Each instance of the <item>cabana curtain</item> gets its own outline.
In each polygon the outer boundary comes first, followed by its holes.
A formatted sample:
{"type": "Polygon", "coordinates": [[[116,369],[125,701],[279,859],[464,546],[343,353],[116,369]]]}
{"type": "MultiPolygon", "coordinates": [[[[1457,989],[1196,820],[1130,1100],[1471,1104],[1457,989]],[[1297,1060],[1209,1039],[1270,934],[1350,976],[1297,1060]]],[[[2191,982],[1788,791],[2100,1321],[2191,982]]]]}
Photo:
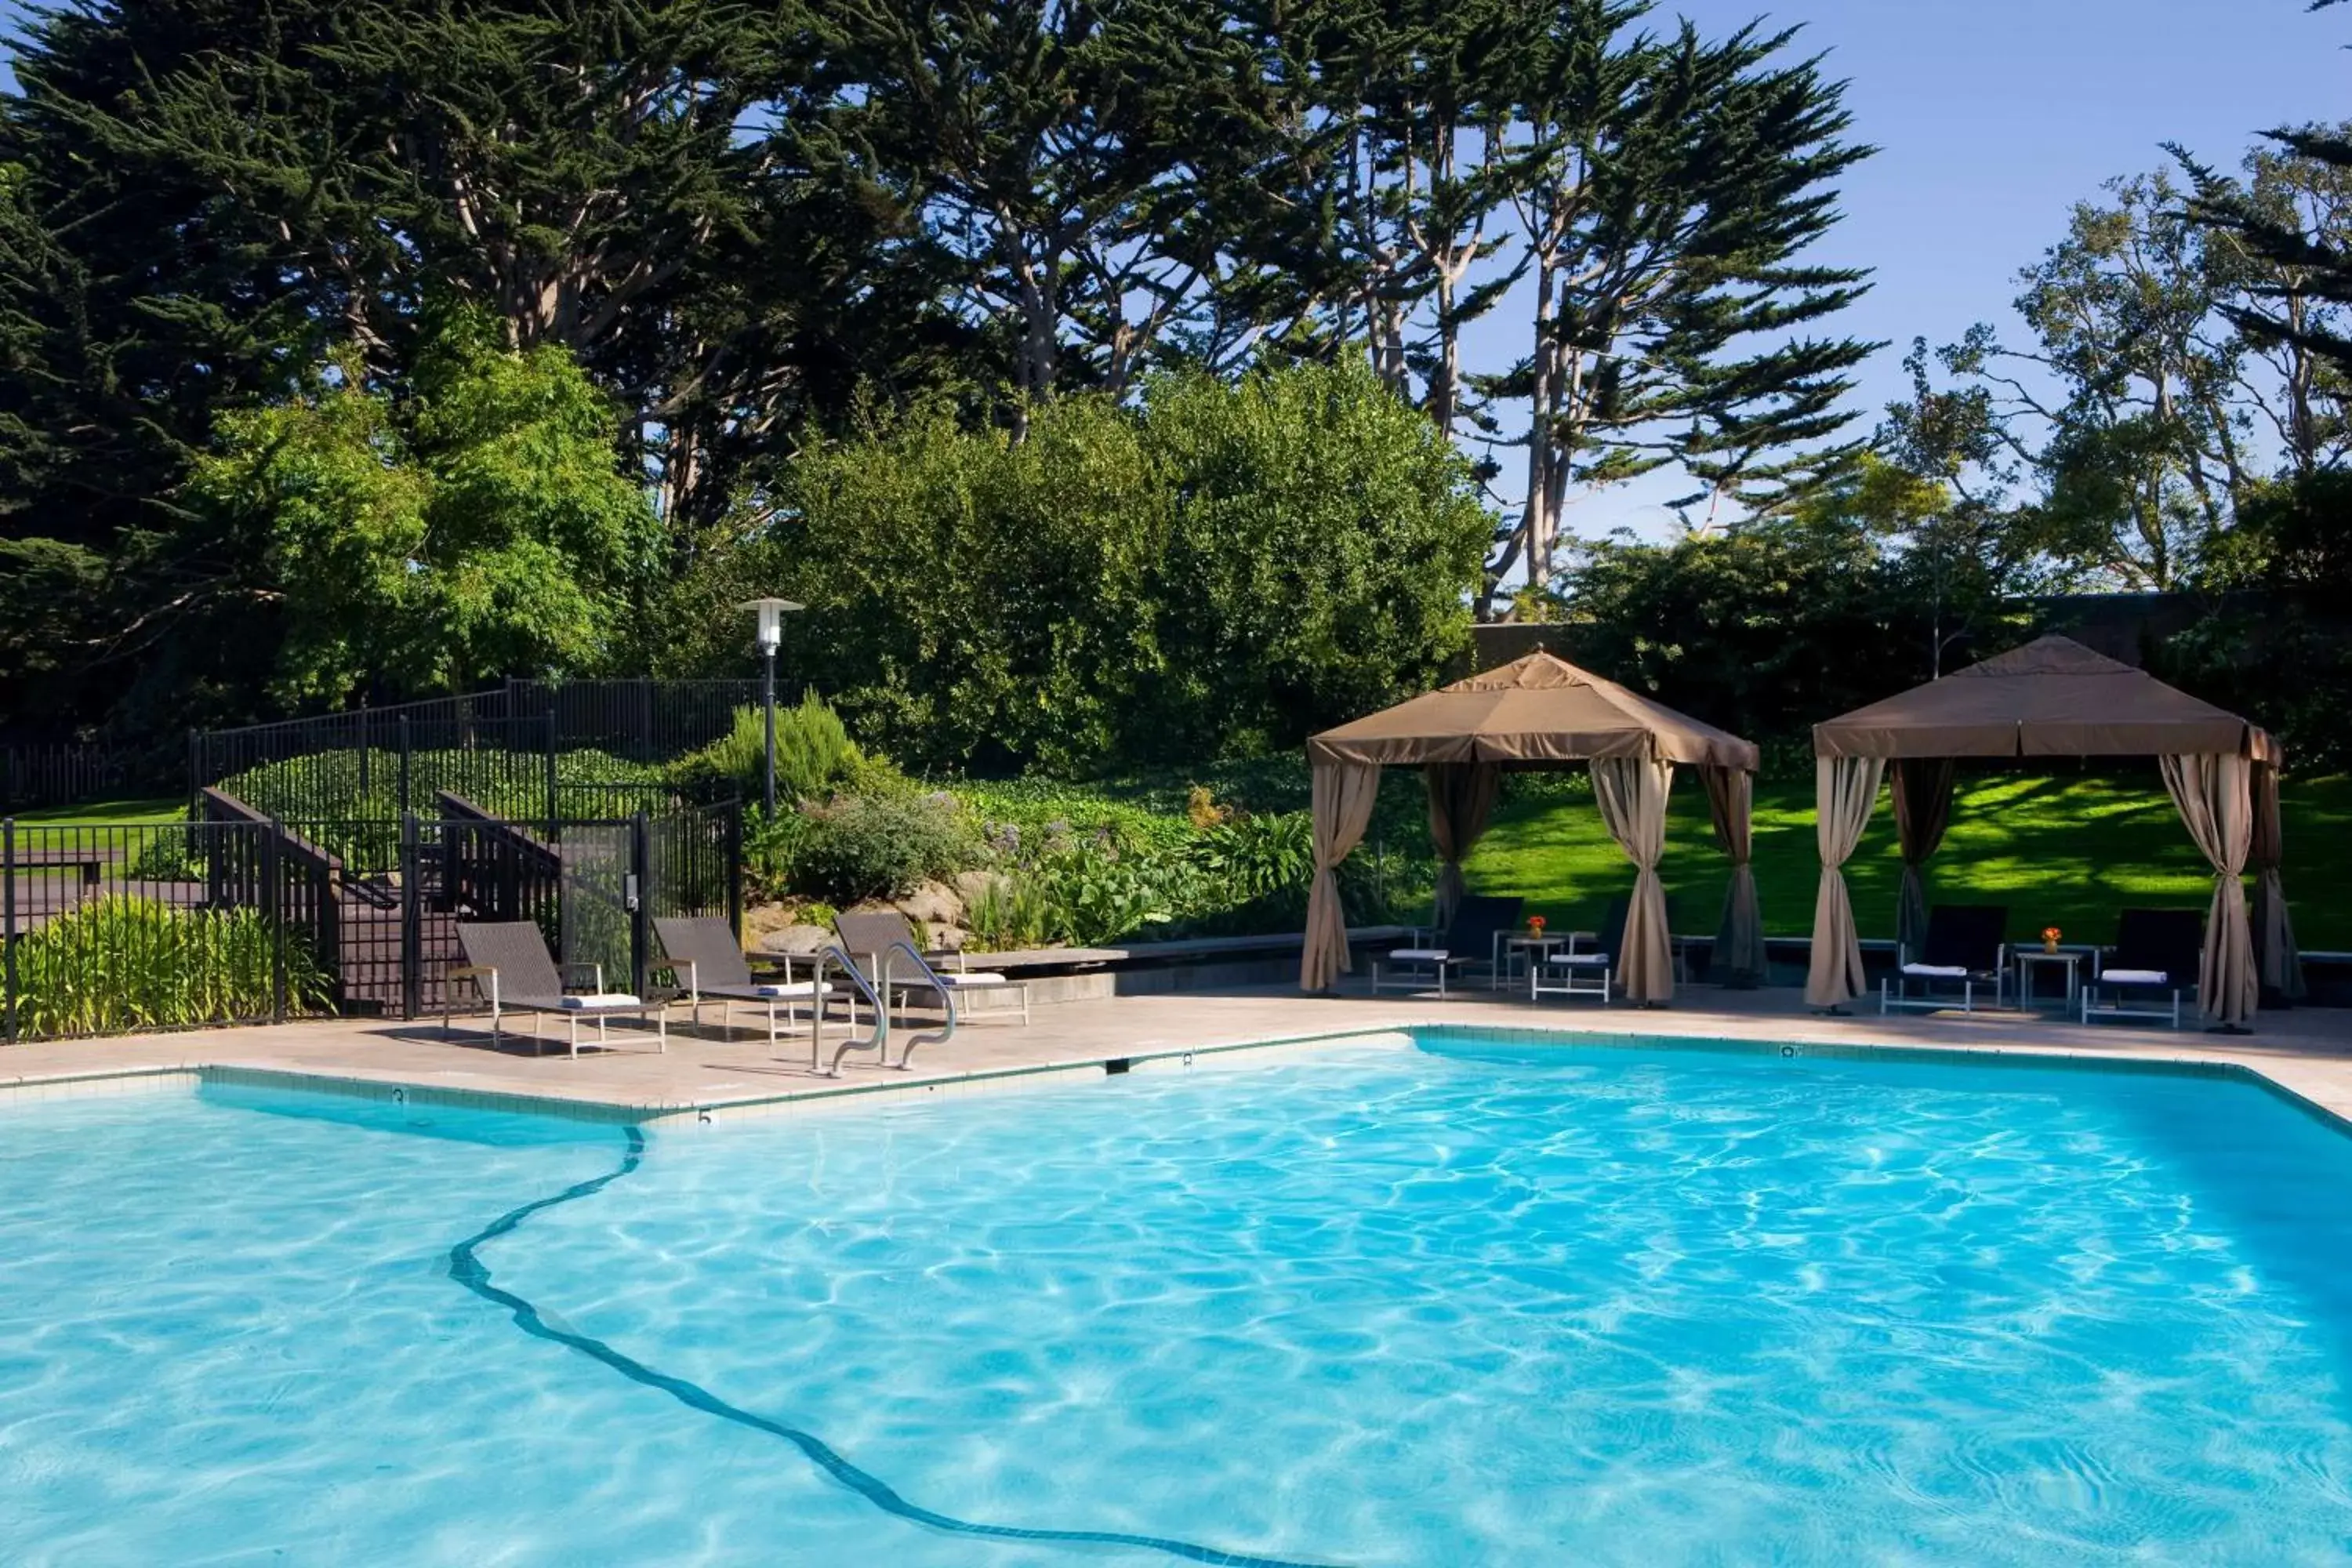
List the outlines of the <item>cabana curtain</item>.
{"type": "Polygon", "coordinates": [[[1897,912],[1897,942],[1915,959],[1922,950],[1928,916],[1923,866],[1938,849],[1949,823],[1954,790],[1954,763],[1948,759],[1909,759],[1895,762],[1890,771],[1894,809],[1903,862],[1897,912]]]}
{"type": "Polygon", "coordinates": [[[2242,756],[2186,755],[2161,758],[2164,780],[2191,836],[2215,869],[2214,889],[2207,921],[2200,986],[2203,1013],[2228,1026],[2242,1026],[2257,1011],[2259,981],[2252,960],[2252,931],[2242,879],[2253,836],[2252,763],[2242,756]]]}
{"type": "Polygon", "coordinates": [[[1708,796],[1717,841],[1732,863],[1721,921],[1709,960],[1709,979],[1727,987],[1752,988],[1762,984],[1769,971],[1752,861],[1752,817],[1753,775],[1743,771],[1710,766],[1699,770],[1708,796]]]}
{"type": "Polygon", "coordinates": [[[1861,993],[1865,980],[1850,896],[1842,868],[1856,849],[1875,803],[1885,763],[1875,757],[1817,758],[1817,839],[1822,867],[1810,958],[1807,999],[1811,1005],[1830,1007],[1861,993]]]}
{"type": "Polygon", "coordinates": [[[1486,830],[1499,786],[1500,772],[1495,764],[1481,763],[1431,763],[1424,771],[1430,831],[1440,862],[1434,901],[1436,923],[1442,928],[1449,926],[1465,889],[1462,863],[1486,830]]]}
{"type": "Polygon", "coordinates": [[[1634,758],[1594,759],[1589,765],[1604,826],[1638,868],[1619,959],[1621,983],[1628,1000],[1640,1003],[1670,1001],[1674,991],[1671,937],[1663,886],[1657,869],[1664,847],[1667,803],[1673,777],[1672,763],[1634,758]]]}
{"type": "Polygon", "coordinates": [[[2256,875],[2252,922],[2258,973],[2262,986],[2288,1002],[2304,1000],[2307,993],[2290,910],[2284,894],[2281,869],[2283,853],[2278,769],[2266,762],[2253,764],[2253,837],[2248,863],[2256,875]]]}
{"type": "Polygon", "coordinates": [[[1370,823],[1378,795],[1380,768],[1365,764],[1319,763],[1312,768],[1311,797],[1316,868],[1309,896],[1302,967],[1302,987],[1312,992],[1328,989],[1351,965],[1345,920],[1336,878],[1336,868],[1360,841],[1370,823]]]}

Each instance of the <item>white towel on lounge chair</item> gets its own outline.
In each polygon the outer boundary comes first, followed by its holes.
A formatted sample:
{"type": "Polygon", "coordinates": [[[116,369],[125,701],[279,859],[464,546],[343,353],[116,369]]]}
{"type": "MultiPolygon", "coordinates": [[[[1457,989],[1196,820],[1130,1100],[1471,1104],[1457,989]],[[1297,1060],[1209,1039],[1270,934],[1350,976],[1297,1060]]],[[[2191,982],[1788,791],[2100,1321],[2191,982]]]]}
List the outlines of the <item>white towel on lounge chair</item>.
{"type": "Polygon", "coordinates": [[[2126,984],[2161,985],[2168,983],[2168,972],[2158,970],[2108,969],[2102,972],[2095,983],[2101,982],[2126,984]]]}
{"type": "Polygon", "coordinates": [[[559,1005],[565,1010],[596,1010],[631,1008],[644,1005],[640,998],[633,994],[615,993],[600,993],[590,994],[564,995],[559,1005]]]}
{"type": "Polygon", "coordinates": [[[1550,955],[1546,962],[1555,965],[1580,967],[1603,966],[1610,963],[1609,955],[1597,953],[1584,954],[1572,954],[1560,953],[1550,955]]]}
{"type": "Polygon", "coordinates": [[[1400,949],[1391,951],[1389,956],[1391,960],[1436,963],[1447,961],[1451,955],[1449,950],[1438,949],[1400,949]]]}
{"type": "Polygon", "coordinates": [[[1903,964],[1902,973],[1908,976],[1929,978],[1967,979],[1971,972],[1964,966],[1933,965],[1913,963],[1903,964]]]}
{"type": "Polygon", "coordinates": [[[1011,983],[1004,973],[987,972],[937,971],[939,978],[951,987],[980,987],[1005,985],[1011,983]]]}
{"type": "Polygon", "coordinates": [[[781,999],[785,998],[805,998],[814,995],[830,995],[835,991],[829,982],[816,983],[803,981],[779,984],[759,984],[752,988],[762,997],[781,999]]]}

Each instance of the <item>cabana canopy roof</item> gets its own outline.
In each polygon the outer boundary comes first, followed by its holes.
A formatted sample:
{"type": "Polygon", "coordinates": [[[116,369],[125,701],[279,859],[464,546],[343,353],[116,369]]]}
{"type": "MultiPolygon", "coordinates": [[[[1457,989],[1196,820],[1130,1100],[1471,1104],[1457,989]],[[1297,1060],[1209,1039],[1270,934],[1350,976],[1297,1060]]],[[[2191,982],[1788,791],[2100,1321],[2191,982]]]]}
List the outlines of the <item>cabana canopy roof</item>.
{"type": "Polygon", "coordinates": [[[1510,664],[1482,673],[1309,739],[1309,760],[1318,764],[1416,765],[1449,763],[1537,764],[1623,757],[1754,771],[1760,758],[1755,744],[1687,717],[1539,650],[1510,664]]]}
{"type": "Polygon", "coordinates": [[[2106,658],[2064,637],[2048,636],[1948,676],[1814,726],[1814,746],[1821,757],[1939,758],[1971,757],[2226,754],[2275,763],[2279,752],[2268,733],[2242,718],[2177,689],[2139,669],[2106,658]]]}

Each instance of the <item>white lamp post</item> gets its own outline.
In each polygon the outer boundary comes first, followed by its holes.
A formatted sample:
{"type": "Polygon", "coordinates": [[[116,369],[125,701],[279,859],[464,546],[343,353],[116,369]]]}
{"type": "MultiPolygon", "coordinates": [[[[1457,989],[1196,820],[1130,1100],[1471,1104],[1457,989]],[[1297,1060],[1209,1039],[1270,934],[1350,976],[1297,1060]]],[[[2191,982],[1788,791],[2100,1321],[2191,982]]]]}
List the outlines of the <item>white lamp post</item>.
{"type": "Polygon", "coordinates": [[[767,816],[772,820],[776,809],[775,786],[775,658],[781,641],[781,619],[783,613],[800,611],[803,605],[777,597],[762,597],[740,605],[737,608],[756,614],[756,642],[763,659],[763,702],[765,721],[764,809],[767,816]]]}

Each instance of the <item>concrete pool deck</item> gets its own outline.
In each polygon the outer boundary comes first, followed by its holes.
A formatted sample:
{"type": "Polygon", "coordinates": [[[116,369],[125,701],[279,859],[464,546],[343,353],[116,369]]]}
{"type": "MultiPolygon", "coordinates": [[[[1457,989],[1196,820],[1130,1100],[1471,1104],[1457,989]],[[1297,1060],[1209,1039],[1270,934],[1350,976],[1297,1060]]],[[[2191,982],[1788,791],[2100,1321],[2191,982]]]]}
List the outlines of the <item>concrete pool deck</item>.
{"type": "MultiPolygon", "coordinates": [[[[1690,985],[1671,1009],[1545,1004],[1477,991],[1441,1002],[1433,995],[1368,995],[1358,986],[1336,997],[1308,997],[1285,987],[1133,996],[1039,1005],[1028,1027],[993,1012],[965,1023],[950,1044],[919,1049],[910,1072],[852,1053],[835,1079],[811,1071],[806,1037],[783,1041],[772,1058],[763,1029],[740,1028],[733,1040],[691,1032],[674,1013],[667,1054],[656,1054],[652,1033],[614,1026],[608,1048],[566,1056],[558,1033],[537,1056],[527,1034],[492,1047],[486,1018],[418,1021],[334,1020],[0,1047],[0,1099],[102,1092],[202,1071],[230,1077],[289,1075],[364,1093],[421,1090],[438,1098],[631,1120],[686,1114],[786,1111],[885,1089],[960,1093],[1044,1073],[1101,1074],[1105,1063],[1436,1024],[1636,1037],[1752,1040],[1850,1047],[1869,1046],[2232,1066],[2246,1068],[2352,1123],[2352,1009],[2301,1009],[2263,1015],[2250,1037],[2116,1025],[2088,1026],[2017,1014],[1819,1016],[1790,988],[1736,993],[1690,985]]],[[[844,1035],[838,1021],[828,1030],[826,1056],[844,1035]]],[[[892,1055],[913,1030],[894,1031],[892,1055]]]]}

